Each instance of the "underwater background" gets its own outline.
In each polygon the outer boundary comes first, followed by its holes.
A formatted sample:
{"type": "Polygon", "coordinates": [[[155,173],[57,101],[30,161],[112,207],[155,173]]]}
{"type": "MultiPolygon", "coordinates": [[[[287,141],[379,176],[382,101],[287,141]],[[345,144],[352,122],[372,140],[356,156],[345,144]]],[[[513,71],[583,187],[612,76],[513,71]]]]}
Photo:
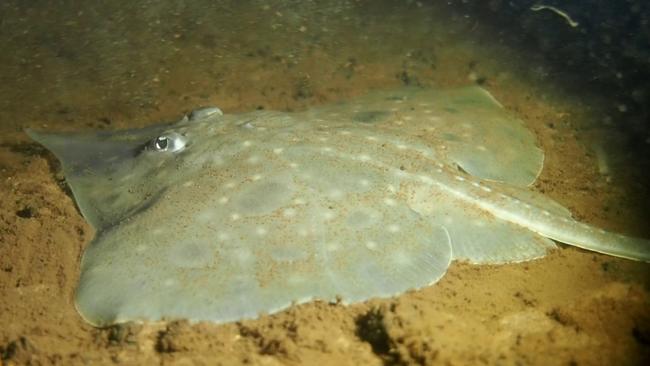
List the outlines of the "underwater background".
{"type": "Polygon", "coordinates": [[[513,114],[525,122],[546,154],[545,168],[534,188],[569,207],[577,219],[614,231],[650,238],[650,107],[650,4],[642,1],[478,1],[331,0],[327,1],[4,1],[0,4],[0,329],[0,359],[3,364],[312,364],[477,364],[642,364],[650,359],[650,269],[648,265],[600,255],[566,247],[538,261],[500,266],[473,266],[456,263],[437,285],[398,297],[351,306],[319,303],[305,304],[275,315],[226,325],[190,324],[179,320],[168,324],[128,324],[96,329],[83,322],[74,309],[73,294],[78,278],[80,257],[93,232],[78,213],[55,158],[25,136],[24,128],[56,130],[115,129],[175,120],[198,106],[216,105],[227,113],[264,109],[296,111],[378,90],[408,85],[436,88],[478,84],[489,90],[513,114]]]}

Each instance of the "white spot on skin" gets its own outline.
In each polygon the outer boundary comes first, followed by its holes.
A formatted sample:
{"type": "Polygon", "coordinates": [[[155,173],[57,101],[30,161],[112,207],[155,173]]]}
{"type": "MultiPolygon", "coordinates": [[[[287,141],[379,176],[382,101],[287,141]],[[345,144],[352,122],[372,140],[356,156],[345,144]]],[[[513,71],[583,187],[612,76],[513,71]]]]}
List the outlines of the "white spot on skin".
{"type": "Polygon", "coordinates": [[[284,149],[282,148],[274,148],[273,151],[273,153],[278,155],[283,153],[284,149]]]}
{"type": "Polygon", "coordinates": [[[371,160],[370,156],[369,156],[365,154],[360,154],[362,155],[359,155],[358,159],[363,162],[366,162],[371,160]]]}
{"type": "Polygon", "coordinates": [[[407,176],[407,173],[399,169],[395,169],[394,171],[394,175],[400,178],[407,176]]]}
{"type": "Polygon", "coordinates": [[[370,182],[366,179],[361,179],[359,182],[360,185],[364,187],[368,187],[370,184],[370,182]]]}
{"type": "Polygon", "coordinates": [[[224,186],[226,187],[224,188],[228,188],[230,189],[235,187],[236,185],[235,183],[231,181],[232,182],[227,182],[224,186]]]}
{"type": "Polygon", "coordinates": [[[338,199],[342,198],[343,194],[344,193],[340,190],[336,189],[332,190],[328,193],[328,195],[329,197],[333,199],[338,199]]]}
{"type": "Polygon", "coordinates": [[[334,150],[330,147],[324,147],[320,149],[322,150],[320,151],[327,152],[331,152],[334,150]]]}
{"type": "Polygon", "coordinates": [[[293,200],[293,203],[297,205],[303,205],[307,202],[305,200],[300,198],[297,198],[293,200]]]}
{"type": "Polygon", "coordinates": [[[412,259],[410,255],[407,254],[402,251],[398,251],[393,255],[392,259],[393,263],[403,266],[408,265],[412,263],[412,259]]]}
{"type": "Polygon", "coordinates": [[[341,248],[339,244],[334,242],[332,242],[327,244],[326,245],[326,250],[330,252],[336,251],[340,249],[341,248]]]}
{"type": "Polygon", "coordinates": [[[377,248],[377,243],[373,241],[367,241],[366,244],[365,243],[367,249],[374,250],[377,248]]]}
{"type": "Polygon", "coordinates": [[[481,189],[487,192],[491,192],[493,190],[490,188],[485,186],[481,186],[481,189]]]}
{"type": "Polygon", "coordinates": [[[418,176],[418,177],[423,183],[432,184],[434,183],[434,180],[430,177],[423,175],[418,176]]]}
{"type": "Polygon", "coordinates": [[[251,178],[253,181],[257,181],[261,179],[262,179],[262,175],[258,174],[253,175],[251,178]]]}
{"type": "Polygon", "coordinates": [[[241,217],[241,215],[237,213],[234,213],[230,215],[231,220],[235,221],[240,219],[241,217]]]}
{"type": "Polygon", "coordinates": [[[335,214],[334,213],[330,211],[326,211],[323,215],[323,218],[326,220],[330,220],[334,218],[335,216],[335,214]]]}
{"type": "Polygon", "coordinates": [[[132,173],[128,173],[130,174],[127,174],[121,178],[120,177],[120,182],[125,182],[130,180],[136,175],[132,173]]]}
{"type": "Polygon", "coordinates": [[[487,151],[486,147],[482,145],[478,145],[476,148],[478,149],[476,150],[483,151],[487,151]]]}
{"type": "Polygon", "coordinates": [[[218,234],[217,237],[218,240],[223,241],[230,239],[230,235],[222,232],[218,234]]]}
{"type": "Polygon", "coordinates": [[[459,181],[465,181],[465,178],[460,176],[455,176],[455,179],[459,181]]]}
{"type": "Polygon", "coordinates": [[[384,202],[387,206],[394,206],[396,205],[396,201],[394,199],[390,198],[386,198],[385,197],[384,202]]]}
{"type": "Polygon", "coordinates": [[[244,264],[249,262],[252,258],[253,257],[249,250],[245,249],[240,249],[235,252],[235,256],[236,258],[239,262],[244,264]]]}
{"type": "Polygon", "coordinates": [[[395,224],[392,224],[388,226],[387,229],[390,233],[396,233],[400,231],[400,227],[399,226],[395,224]]]}
{"type": "Polygon", "coordinates": [[[226,204],[229,200],[229,198],[225,196],[222,197],[217,201],[221,204],[226,204]]]}
{"type": "Polygon", "coordinates": [[[250,157],[245,161],[250,164],[255,164],[259,163],[260,159],[259,156],[254,155],[250,157]]]}
{"type": "Polygon", "coordinates": [[[255,231],[258,236],[263,236],[267,234],[268,232],[268,231],[265,227],[261,226],[258,226],[255,231]]]}
{"type": "Polygon", "coordinates": [[[366,136],[366,139],[370,141],[377,141],[377,138],[373,136],[366,136]]]}
{"type": "Polygon", "coordinates": [[[186,188],[189,187],[190,187],[194,185],[194,181],[188,181],[182,184],[182,186],[186,188]]]}
{"type": "Polygon", "coordinates": [[[427,158],[434,158],[435,156],[434,152],[432,151],[426,151],[422,152],[422,155],[427,158]]]}
{"type": "Polygon", "coordinates": [[[292,208],[288,208],[283,211],[283,216],[289,218],[294,217],[296,214],[296,210],[292,208]]]}
{"type": "Polygon", "coordinates": [[[216,166],[222,165],[224,164],[224,160],[219,156],[213,156],[215,157],[210,157],[208,160],[214,165],[218,165],[216,166]]]}
{"type": "Polygon", "coordinates": [[[545,210],[544,209],[543,214],[546,216],[550,216],[550,212],[545,210]]]}
{"type": "Polygon", "coordinates": [[[290,167],[295,169],[296,168],[300,165],[296,163],[294,163],[293,162],[289,164],[290,167]]]}
{"type": "Polygon", "coordinates": [[[242,144],[244,147],[248,147],[252,146],[252,142],[247,140],[242,143],[242,144]]]}
{"type": "Polygon", "coordinates": [[[403,144],[400,144],[396,145],[397,148],[401,150],[403,150],[407,148],[407,146],[403,144]]]}

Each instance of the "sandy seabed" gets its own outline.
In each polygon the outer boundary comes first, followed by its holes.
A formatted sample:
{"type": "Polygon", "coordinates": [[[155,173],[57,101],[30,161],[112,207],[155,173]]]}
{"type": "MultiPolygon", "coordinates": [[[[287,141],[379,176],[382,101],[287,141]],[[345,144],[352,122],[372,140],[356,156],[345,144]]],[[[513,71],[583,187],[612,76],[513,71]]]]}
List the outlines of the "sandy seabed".
{"type": "Polygon", "coordinates": [[[650,238],[647,215],[648,189],[642,182],[647,164],[614,148],[625,142],[598,93],[568,93],[560,77],[545,67],[541,57],[500,45],[497,32],[476,20],[458,17],[442,6],[392,2],[342,1],[325,6],[310,2],[251,2],[241,6],[235,2],[157,3],[117,1],[80,8],[65,1],[53,8],[37,8],[14,2],[3,3],[0,112],[0,364],[181,364],[291,364],[541,364],[642,364],[650,359],[650,266],[564,246],[538,261],[496,266],[478,266],[454,262],[440,283],[396,297],[347,306],[317,302],[296,306],[277,314],[225,325],[179,321],[153,324],[126,324],[99,329],[86,324],[75,311],[73,297],[83,251],[94,232],[78,213],[55,158],[23,133],[25,127],[53,130],[116,129],[175,119],[199,105],[219,105],[227,114],[256,109],[298,110],[362,94],[368,90],[413,85],[447,87],[479,82],[533,130],[546,154],[545,168],[534,188],[563,203],[580,220],[606,229],[650,238]],[[611,156],[606,162],[598,151],[603,145],[611,156]]]}

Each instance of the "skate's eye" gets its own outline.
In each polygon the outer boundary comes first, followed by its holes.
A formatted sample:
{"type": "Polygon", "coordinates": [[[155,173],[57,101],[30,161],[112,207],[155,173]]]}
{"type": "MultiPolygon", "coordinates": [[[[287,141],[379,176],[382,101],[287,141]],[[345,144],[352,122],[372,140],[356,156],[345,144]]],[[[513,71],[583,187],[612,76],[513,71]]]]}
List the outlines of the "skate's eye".
{"type": "Polygon", "coordinates": [[[148,143],[147,148],[152,151],[159,152],[176,152],[181,150],[185,148],[186,144],[186,138],[178,133],[169,133],[157,137],[153,139],[148,143]]]}
{"type": "Polygon", "coordinates": [[[153,142],[154,149],[158,151],[166,151],[169,145],[169,138],[164,136],[160,136],[162,137],[157,137],[153,142]]]}

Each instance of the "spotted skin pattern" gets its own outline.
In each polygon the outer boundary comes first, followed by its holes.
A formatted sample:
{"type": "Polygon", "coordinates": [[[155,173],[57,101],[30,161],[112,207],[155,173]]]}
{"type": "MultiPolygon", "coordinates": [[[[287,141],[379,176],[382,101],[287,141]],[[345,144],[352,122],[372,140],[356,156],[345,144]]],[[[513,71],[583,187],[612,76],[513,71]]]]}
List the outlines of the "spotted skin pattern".
{"type": "Polygon", "coordinates": [[[356,302],[375,297],[388,297],[437,282],[454,259],[478,264],[519,262],[542,257],[555,246],[553,240],[612,255],[646,261],[650,258],[648,241],[611,233],[574,221],[569,211],[551,200],[528,189],[542,170],[543,154],[525,125],[508,115],[487,91],[474,87],[442,91],[412,88],[376,92],[350,101],[293,113],[265,111],[228,115],[215,108],[200,108],[178,122],[124,131],[76,134],[51,134],[28,132],[57,155],[83,215],[98,231],[84,254],[75,305],[86,321],[98,326],[127,321],[185,318],[195,321],[229,322],[278,311],[295,304],[314,300],[356,302]]]}

